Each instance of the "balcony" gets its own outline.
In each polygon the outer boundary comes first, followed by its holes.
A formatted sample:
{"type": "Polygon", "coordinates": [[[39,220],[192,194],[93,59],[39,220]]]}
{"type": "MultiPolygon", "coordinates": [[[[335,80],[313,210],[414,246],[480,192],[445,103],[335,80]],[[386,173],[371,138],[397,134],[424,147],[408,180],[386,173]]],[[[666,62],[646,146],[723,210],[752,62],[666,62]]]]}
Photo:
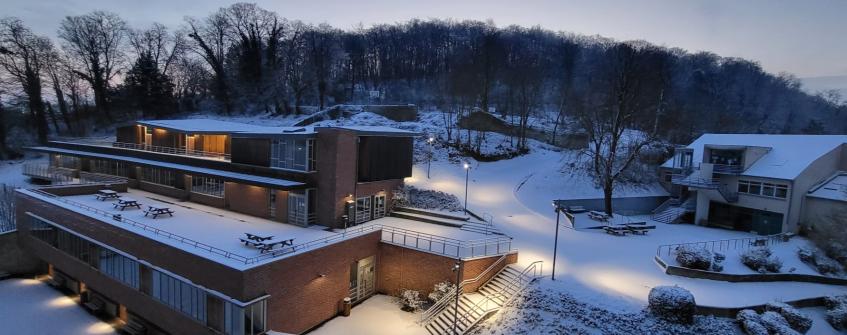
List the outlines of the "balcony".
{"type": "Polygon", "coordinates": [[[185,156],[228,161],[232,160],[230,154],[217,152],[213,152],[198,150],[190,150],[183,148],[167,147],[133,143],[119,142],[112,142],[111,145],[113,147],[126,149],[146,151],[185,156]]]}
{"type": "Polygon", "coordinates": [[[744,169],[741,165],[718,164],[713,164],[713,173],[733,175],[738,175],[742,173],[744,169]]]}

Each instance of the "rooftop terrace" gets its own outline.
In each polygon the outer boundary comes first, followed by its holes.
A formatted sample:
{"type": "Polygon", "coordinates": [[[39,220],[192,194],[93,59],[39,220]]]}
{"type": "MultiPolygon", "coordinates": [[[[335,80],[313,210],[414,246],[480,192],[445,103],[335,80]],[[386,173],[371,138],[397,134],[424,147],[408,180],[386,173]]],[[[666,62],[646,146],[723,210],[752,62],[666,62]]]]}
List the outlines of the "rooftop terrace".
{"type": "Polygon", "coordinates": [[[119,195],[137,200],[144,209],[148,206],[167,207],[175,212],[173,216],[145,217],[143,210],[133,208],[122,211],[112,205],[113,201],[100,201],[92,194],[65,196],[57,196],[36,190],[20,190],[20,192],[101,221],[236,269],[244,270],[280,259],[373,232],[381,231],[382,241],[451,257],[465,258],[501,254],[511,250],[511,238],[498,235],[488,235],[442,226],[396,218],[382,218],[344,230],[327,231],[323,226],[302,227],[269,220],[134,189],[119,195]],[[284,247],[273,252],[262,253],[256,248],[245,246],[239,239],[245,237],[245,233],[266,236],[274,236],[274,240],[294,239],[292,246],[284,247]],[[120,220],[113,219],[116,214],[121,214],[120,220]]]}

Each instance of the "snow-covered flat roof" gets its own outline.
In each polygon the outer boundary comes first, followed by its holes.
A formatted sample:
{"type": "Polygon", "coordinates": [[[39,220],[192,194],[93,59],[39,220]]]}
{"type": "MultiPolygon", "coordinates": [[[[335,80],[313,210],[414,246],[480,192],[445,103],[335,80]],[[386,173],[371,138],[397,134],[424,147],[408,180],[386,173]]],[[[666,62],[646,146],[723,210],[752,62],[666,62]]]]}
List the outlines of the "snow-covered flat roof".
{"type": "Polygon", "coordinates": [[[221,170],[199,167],[195,166],[158,161],[126,156],[97,153],[92,152],[51,147],[33,147],[29,149],[44,152],[89,157],[116,160],[155,167],[168,168],[190,173],[221,177],[230,180],[281,188],[288,189],[306,186],[303,182],[292,181],[283,179],[267,177],[221,170]]]}
{"type": "Polygon", "coordinates": [[[255,125],[237,122],[224,121],[211,119],[184,119],[180,120],[141,120],[136,123],[146,126],[171,130],[189,133],[233,133],[264,134],[277,134],[290,133],[305,134],[314,133],[313,129],[309,127],[276,127],[255,125]]]}
{"type": "Polygon", "coordinates": [[[401,129],[384,126],[333,126],[324,128],[337,128],[351,130],[356,132],[362,135],[379,135],[402,136],[419,136],[419,133],[401,129]]]}
{"type": "MultiPolygon", "coordinates": [[[[704,134],[686,147],[693,149],[693,162],[695,166],[702,162],[704,149],[707,146],[760,147],[772,149],[741,174],[749,176],[793,180],[805,170],[809,165],[822,156],[847,142],[847,135],[783,135],[761,134],[704,134]]],[[[670,159],[663,164],[664,167],[671,167],[674,160],[670,159]]]]}
{"type": "Polygon", "coordinates": [[[847,202],[847,172],[843,171],[839,171],[820,185],[810,190],[808,196],[819,198],[842,201],[847,202]]]}

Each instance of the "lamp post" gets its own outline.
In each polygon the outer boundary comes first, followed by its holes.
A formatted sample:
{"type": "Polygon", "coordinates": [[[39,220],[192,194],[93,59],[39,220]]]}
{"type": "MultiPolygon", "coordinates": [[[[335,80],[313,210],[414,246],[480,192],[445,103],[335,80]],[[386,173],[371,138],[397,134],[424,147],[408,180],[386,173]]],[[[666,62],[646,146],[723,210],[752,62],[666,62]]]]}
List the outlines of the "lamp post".
{"type": "Polygon", "coordinates": [[[554,250],[552,268],[552,272],[551,279],[555,282],[555,271],[556,267],[557,247],[558,243],[559,227],[560,213],[562,209],[560,205],[555,201],[553,203],[554,209],[556,213],[556,223],[554,243],[554,250]]]}
{"type": "Polygon", "coordinates": [[[456,291],[455,298],[454,313],[453,328],[453,334],[458,334],[457,329],[457,325],[458,307],[460,295],[459,287],[460,283],[460,264],[458,261],[453,265],[452,271],[456,273],[456,286],[455,293],[456,291]]]}
{"type": "Polygon", "coordinates": [[[428,180],[430,178],[430,174],[431,164],[433,152],[433,147],[434,137],[430,136],[427,140],[428,144],[429,144],[428,149],[429,147],[428,158],[427,172],[427,176],[428,180]]]}
{"type": "Polygon", "coordinates": [[[468,192],[469,174],[470,168],[471,168],[469,163],[465,162],[463,166],[466,171],[465,196],[464,207],[464,211],[467,212],[468,196],[468,192]]]}

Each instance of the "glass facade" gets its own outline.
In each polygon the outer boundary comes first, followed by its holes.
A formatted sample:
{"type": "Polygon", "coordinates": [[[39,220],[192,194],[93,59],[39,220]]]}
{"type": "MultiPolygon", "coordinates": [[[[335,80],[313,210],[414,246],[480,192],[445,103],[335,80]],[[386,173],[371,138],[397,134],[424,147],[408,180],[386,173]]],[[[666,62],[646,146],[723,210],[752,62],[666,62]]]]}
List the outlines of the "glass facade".
{"type": "Polygon", "coordinates": [[[199,176],[192,176],[191,180],[192,184],[191,191],[192,192],[203,194],[216,197],[224,197],[224,189],[225,189],[223,180],[216,178],[207,177],[199,176]]]}
{"type": "Polygon", "coordinates": [[[304,226],[314,223],[315,217],[315,199],[316,193],[314,189],[308,189],[301,191],[289,191],[288,198],[288,223],[297,225],[304,226]]]}
{"type": "Polygon", "coordinates": [[[142,167],[142,173],[141,180],[143,181],[171,187],[176,187],[176,174],[172,171],[163,169],[148,167],[142,167]]]}
{"type": "Polygon", "coordinates": [[[101,249],[99,255],[99,270],[104,274],[135,289],[138,289],[140,280],[139,271],[139,266],[138,262],[122,255],[107,249],[101,249]]]}
{"type": "Polygon", "coordinates": [[[755,181],[739,180],[738,183],[738,192],[742,194],[748,194],[783,199],[787,198],[788,186],[783,184],[768,183],[755,181]]]}
{"type": "Polygon", "coordinates": [[[224,319],[225,327],[224,331],[226,334],[239,335],[247,335],[262,334],[267,331],[267,300],[262,300],[243,307],[238,306],[229,302],[225,302],[225,306],[224,310],[225,314],[224,319]]]}
{"type": "Polygon", "coordinates": [[[206,292],[203,290],[191,284],[156,270],[152,270],[152,282],[151,295],[161,302],[199,321],[206,322],[206,292]]]}
{"type": "Polygon", "coordinates": [[[128,169],[126,163],[122,162],[106,160],[92,159],[90,162],[90,172],[95,173],[105,174],[124,177],[129,177],[128,169]]]}
{"type": "Polygon", "coordinates": [[[310,139],[290,138],[272,140],[270,167],[302,171],[314,171],[315,167],[315,147],[314,140],[310,139]]]}

